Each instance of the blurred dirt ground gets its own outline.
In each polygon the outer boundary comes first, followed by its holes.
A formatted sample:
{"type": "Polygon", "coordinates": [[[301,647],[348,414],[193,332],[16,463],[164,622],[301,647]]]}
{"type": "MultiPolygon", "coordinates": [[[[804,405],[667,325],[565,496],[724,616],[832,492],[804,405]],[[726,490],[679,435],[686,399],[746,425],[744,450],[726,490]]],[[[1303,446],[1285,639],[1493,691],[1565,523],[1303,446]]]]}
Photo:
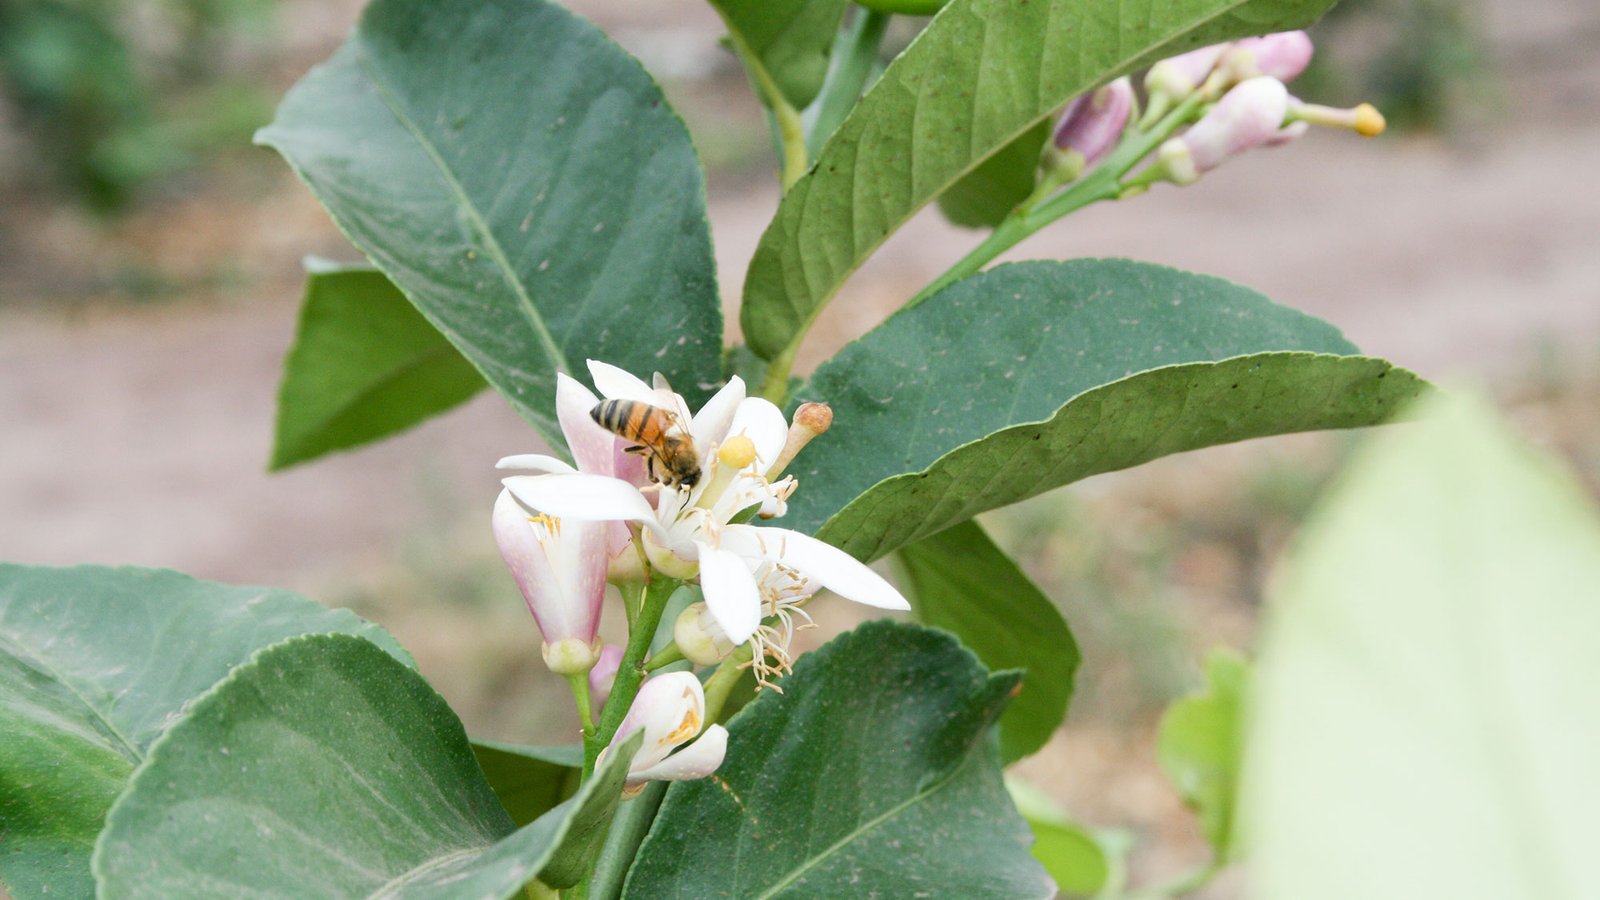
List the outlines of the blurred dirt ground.
{"type": "MultiPolygon", "coordinates": [[[[538,441],[498,398],[486,395],[397,439],[274,475],[265,474],[279,364],[293,333],[304,254],[356,259],[308,194],[268,152],[240,149],[112,224],[99,223],[19,183],[0,198],[0,560],[48,564],[87,562],[173,567],[207,579],[288,586],[332,604],[348,604],[392,629],[476,734],[552,743],[571,729],[563,689],[539,670],[536,632],[496,560],[486,525],[499,455],[535,449],[538,441]]],[[[1592,486],[1600,478],[1600,52],[1600,14],[1588,0],[1497,1],[1484,7],[1502,99],[1489,116],[1443,135],[1406,135],[1369,142],[1329,132],[1233,163],[1195,186],[1087,211],[1022,245],[1014,258],[1123,255],[1225,276],[1336,323],[1363,349],[1437,378],[1488,382],[1532,436],[1564,453],[1592,486]]],[[[1164,702],[1193,685],[1202,652],[1217,643],[1248,647],[1264,573],[1350,442],[1349,435],[1305,435],[1207,451],[1101,477],[985,519],[1067,612],[1086,654],[1069,726],[1020,771],[1092,825],[1134,830],[1140,879],[1171,875],[1203,853],[1194,827],[1154,765],[1153,728],[1164,702]]],[[[757,113],[732,65],[716,48],[717,20],[689,2],[576,3],[661,74],[714,168],[709,197],[724,294],[732,308],[748,257],[776,201],[757,113]]],[[[978,239],[924,212],[866,265],[825,315],[801,366],[813,363],[884,316],[978,239]]],[[[272,76],[283,86],[332,49],[360,7],[346,1],[283,4],[283,58],[272,76]]],[[[825,636],[855,614],[824,600],[825,636]]]]}

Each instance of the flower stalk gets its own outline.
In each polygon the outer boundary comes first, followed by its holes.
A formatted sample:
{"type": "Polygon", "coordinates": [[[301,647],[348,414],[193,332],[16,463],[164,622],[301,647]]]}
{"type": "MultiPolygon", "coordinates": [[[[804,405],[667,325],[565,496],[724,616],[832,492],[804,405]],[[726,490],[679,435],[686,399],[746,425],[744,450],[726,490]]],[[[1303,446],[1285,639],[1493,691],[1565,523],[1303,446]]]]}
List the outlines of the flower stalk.
{"type": "Polygon", "coordinates": [[[637,693],[646,674],[646,658],[669,598],[682,585],[679,581],[658,575],[645,585],[640,608],[630,630],[629,640],[595,733],[585,739],[585,761],[582,776],[585,781],[592,776],[599,753],[610,743],[637,693]]]}

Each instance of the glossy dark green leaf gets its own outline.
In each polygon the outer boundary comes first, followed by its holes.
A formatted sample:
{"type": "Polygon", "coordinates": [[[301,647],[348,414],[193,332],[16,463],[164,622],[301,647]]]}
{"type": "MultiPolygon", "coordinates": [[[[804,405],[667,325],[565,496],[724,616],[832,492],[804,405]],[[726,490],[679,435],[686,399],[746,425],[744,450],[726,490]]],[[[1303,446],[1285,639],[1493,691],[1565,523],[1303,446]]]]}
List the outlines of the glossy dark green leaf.
{"type": "Polygon", "coordinates": [[[472,740],[473,753],[497,797],[518,827],[528,824],[572,795],[577,788],[583,760],[582,747],[578,745],[556,746],[531,746],[492,741],[472,740]]]}
{"type": "Polygon", "coordinates": [[[918,209],[946,191],[979,163],[1086,90],[1160,58],[1216,41],[1303,27],[1332,5],[1333,0],[1179,0],[1158,4],[1135,0],[1086,3],[1081,0],[953,0],[890,66],[822,150],[813,169],[790,188],[761,239],[746,276],[740,324],[752,349],[768,360],[789,349],[852,272],[918,209]]]}
{"type": "Polygon", "coordinates": [[[1600,510],[1566,468],[1511,432],[1484,400],[1438,393],[1420,405],[1416,423],[1373,438],[1313,514],[1269,590],[1269,616],[1252,685],[1240,814],[1257,896],[1269,900],[1393,897],[1486,900],[1600,897],[1600,867],[1595,864],[1595,811],[1600,808],[1600,704],[1594,699],[1600,680],[1600,510]]]}
{"type": "Polygon", "coordinates": [[[806,107],[817,94],[827,74],[830,51],[848,0],[710,0],[729,27],[745,45],[772,78],[787,101],[798,110],[806,107]]]}
{"type": "Polygon", "coordinates": [[[990,669],[1024,669],[1020,690],[999,721],[1001,760],[1007,765],[1040,749],[1063,720],[1073,691],[1075,672],[1081,656],[1069,627],[1051,600],[990,539],[975,521],[968,521],[900,549],[900,557],[910,584],[913,612],[920,622],[953,632],[990,669]]]}
{"type": "Polygon", "coordinates": [[[1231,651],[1216,650],[1207,658],[1205,691],[1173,702],[1162,717],[1157,742],[1159,762],[1186,802],[1200,817],[1202,830],[1220,860],[1227,860],[1234,852],[1234,820],[1244,740],[1243,727],[1249,671],[1247,660],[1231,651]]]}
{"type": "Polygon", "coordinates": [[[1041,152],[1051,133],[1052,123],[1047,120],[1039,123],[983,161],[941,195],[937,201],[940,210],[951,223],[971,228],[992,228],[999,224],[1016,206],[1029,197],[1035,188],[1041,152]]]}
{"type": "Polygon", "coordinates": [[[49,568],[0,564],[0,736],[0,879],[16,898],[87,896],[93,891],[88,859],[108,808],[156,739],[182,715],[184,706],[261,648],[296,634],[343,631],[364,638],[409,664],[409,657],[386,633],[345,610],[335,611],[285,591],[212,584],[170,571],[101,567],[49,568]]]}
{"type": "Polygon", "coordinates": [[[1097,473],[1119,469],[1185,450],[1274,433],[1375,424],[1423,386],[1416,377],[1381,360],[1362,358],[1334,327],[1220,279],[1124,260],[1014,263],[957,283],[858,339],[817,370],[799,396],[832,404],[834,428],[806,448],[791,469],[801,486],[789,503],[789,526],[812,531],[863,559],[871,559],[991,509],[1097,473]]]}
{"type": "Polygon", "coordinates": [[[417,311],[383,274],[371,268],[309,265],[308,280],[295,342],[286,358],[279,394],[274,446],[270,469],[278,470],[325,454],[387,437],[465,401],[486,385],[477,371],[445,337],[417,311]]]}
{"type": "Polygon", "coordinates": [[[318,896],[510,897],[563,852],[587,856],[593,835],[577,840],[575,824],[608,816],[616,805],[627,766],[612,764],[572,800],[518,831],[483,777],[458,719],[421,677],[366,641],[342,635],[310,635],[288,640],[259,653],[194,703],[188,715],[157,742],[111,811],[93,859],[100,894],[119,897],[318,896]]]}
{"type": "Polygon", "coordinates": [[[768,691],[730,722],[727,758],[714,777],[672,786],[629,876],[625,897],[661,897],[1047,897],[1053,892],[1049,878],[1028,853],[1029,831],[1006,796],[991,730],[1019,676],[1014,673],[989,674],[968,651],[942,632],[880,621],[869,623],[800,658],[780,693],[768,691]]]}
{"type": "Polygon", "coordinates": [[[686,131],[642,67],[593,26],[545,0],[376,0],[346,45],[294,87],[258,141],[280,151],[353,241],[524,416],[559,444],[552,407],[556,370],[581,372],[585,358],[599,358],[645,376],[658,369],[695,403],[717,382],[722,328],[700,171],[686,131]]]}

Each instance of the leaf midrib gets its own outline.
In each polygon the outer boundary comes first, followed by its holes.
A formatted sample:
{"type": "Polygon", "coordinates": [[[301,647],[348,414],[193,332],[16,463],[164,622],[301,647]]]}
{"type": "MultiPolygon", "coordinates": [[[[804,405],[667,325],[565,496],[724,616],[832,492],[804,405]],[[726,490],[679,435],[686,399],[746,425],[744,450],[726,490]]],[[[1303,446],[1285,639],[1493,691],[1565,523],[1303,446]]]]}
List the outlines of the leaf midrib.
{"type": "Polygon", "coordinates": [[[809,871],[862,836],[918,803],[926,800],[950,784],[958,774],[971,764],[972,750],[979,745],[974,743],[959,763],[951,767],[944,776],[928,783],[924,788],[875,817],[859,825],[817,854],[785,875],[764,892],[758,895],[759,900],[768,900],[775,897],[802,877],[809,871]]]}
{"type": "Polygon", "coordinates": [[[66,677],[41,654],[25,650],[19,636],[0,633],[0,650],[20,660],[67,690],[84,708],[107,737],[113,739],[112,749],[124,756],[136,767],[144,761],[145,755],[134,741],[124,733],[107,712],[102,712],[73,682],[66,677]]]}
{"type": "Polygon", "coordinates": [[[503,279],[516,297],[546,354],[558,372],[568,372],[564,355],[505,253],[497,238],[455,174],[422,130],[405,112],[369,58],[364,41],[357,40],[352,43],[357,64],[373,85],[379,98],[395,119],[413,138],[424,154],[434,166],[478,233],[489,257],[500,271],[503,279]]]}

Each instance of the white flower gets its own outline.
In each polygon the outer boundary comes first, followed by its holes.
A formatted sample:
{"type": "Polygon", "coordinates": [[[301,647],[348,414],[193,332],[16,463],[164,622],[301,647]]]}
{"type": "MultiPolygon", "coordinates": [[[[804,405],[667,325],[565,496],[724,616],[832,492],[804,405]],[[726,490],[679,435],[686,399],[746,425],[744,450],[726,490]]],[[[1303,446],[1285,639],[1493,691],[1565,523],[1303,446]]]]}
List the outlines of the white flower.
{"type": "Polygon", "coordinates": [[[680,781],[707,777],[719,767],[725,755],[728,731],[719,724],[705,725],[705,699],[700,680],[691,672],[675,672],[655,676],[644,682],[617,730],[611,744],[601,752],[597,765],[603,765],[611,750],[637,732],[644,731],[643,743],[630,764],[624,796],[633,796],[650,780],[680,781]]]}
{"type": "MultiPolygon", "coordinates": [[[[735,377],[690,419],[692,437],[701,457],[703,476],[692,489],[652,485],[643,489],[628,480],[596,474],[548,469],[551,474],[506,478],[506,487],[528,507],[565,519],[638,522],[651,562],[672,578],[699,578],[708,608],[732,643],[744,643],[756,635],[765,613],[759,574],[779,565],[857,602],[888,609],[909,609],[904,597],[871,569],[830,545],[794,531],[744,524],[743,520],[756,511],[766,517],[782,515],[785,500],[797,486],[791,477],[771,480],[797,449],[795,435],[817,434],[814,415],[789,429],[777,407],[763,399],[745,396],[743,381],[735,377]]],[[[681,422],[688,414],[683,400],[658,379],[654,387],[615,367],[591,361],[590,370],[605,397],[637,400],[677,412],[681,422]]]]}

